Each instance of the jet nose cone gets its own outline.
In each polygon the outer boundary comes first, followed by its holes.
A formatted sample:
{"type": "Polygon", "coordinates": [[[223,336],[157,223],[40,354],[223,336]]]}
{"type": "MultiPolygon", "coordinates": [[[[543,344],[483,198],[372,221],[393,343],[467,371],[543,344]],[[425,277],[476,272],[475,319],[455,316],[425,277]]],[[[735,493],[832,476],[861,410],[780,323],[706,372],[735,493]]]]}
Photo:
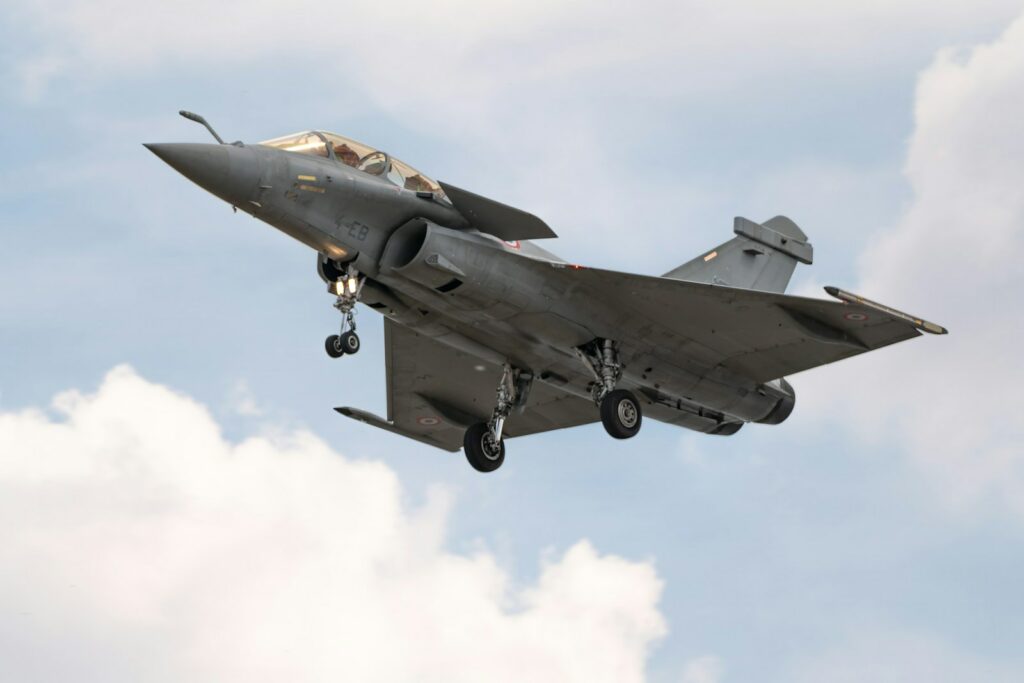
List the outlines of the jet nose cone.
{"type": "Polygon", "coordinates": [[[222,144],[171,143],[155,144],[151,143],[144,146],[180,173],[208,190],[210,185],[214,185],[226,178],[230,171],[228,153],[222,144]]]}
{"type": "Polygon", "coordinates": [[[229,145],[192,143],[148,143],[143,145],[177,171],[211,193],[235,205],[242,204],[252,195],[259,178],[259,158],[248,148],[229,145]]]}

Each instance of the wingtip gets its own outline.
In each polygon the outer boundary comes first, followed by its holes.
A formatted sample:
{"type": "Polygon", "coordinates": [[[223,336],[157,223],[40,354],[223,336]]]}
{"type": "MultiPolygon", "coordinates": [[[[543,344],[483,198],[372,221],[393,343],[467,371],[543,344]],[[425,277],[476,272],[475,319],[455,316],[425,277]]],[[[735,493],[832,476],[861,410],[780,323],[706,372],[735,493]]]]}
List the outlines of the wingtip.
{"type": "Polygon", "coordinates": [[[825,291],[831,296],[846,303],[857,304],[878,310],[902,319],[911,324],[917,329],[931,334],[940,335],[948,334],[948,329],[942,326],[895,309],[833,286],[825,286],[825,291]]]}

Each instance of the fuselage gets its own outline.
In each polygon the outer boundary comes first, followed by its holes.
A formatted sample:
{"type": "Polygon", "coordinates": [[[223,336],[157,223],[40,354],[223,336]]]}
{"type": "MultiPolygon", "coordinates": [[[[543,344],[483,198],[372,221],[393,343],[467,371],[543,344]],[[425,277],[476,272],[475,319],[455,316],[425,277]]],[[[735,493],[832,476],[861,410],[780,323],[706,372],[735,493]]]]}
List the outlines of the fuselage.
{"type": "MultiPolygon", "coordinates": [[[[531,241],[507,242],[473,228],[434,182],[384,154],[379,166],[362,168],[343,157],[349,146],[339,147],[334,138],[325,138],[324,155],[305,153],[269,144],[240,145],[188,144],[150,145],[150,149],[190,179],[230,204],[302,242],[317,252],[321,271],[350,263],[367,276],[361,302],[401,324],[447,345],[497,364],[509,362],[568,393],[589,398],[594,378],[573,350],[596,338],[595,329],[611,324],[599,301],[569,310],[560,290],[543,276],[547,267],[573,267],[531,241]]],[[[649,349],[632,349],[624,342],[622,385],[648,398],[648,417],[706,432],[732,433],[745,421],[778,422],[788,416],[793,404],[792,390],[783,380],[761,384],[701,362],[699,350],[684,358],[667,358],[649,349]]]]}

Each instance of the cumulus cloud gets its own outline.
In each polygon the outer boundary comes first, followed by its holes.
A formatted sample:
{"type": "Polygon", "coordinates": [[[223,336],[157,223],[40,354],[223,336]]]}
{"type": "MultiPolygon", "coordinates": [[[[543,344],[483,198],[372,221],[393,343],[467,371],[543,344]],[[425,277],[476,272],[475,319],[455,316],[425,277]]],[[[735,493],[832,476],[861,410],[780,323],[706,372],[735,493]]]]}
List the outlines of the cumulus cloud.
{"type": "Polygon", "coordinates": [[[900,440],[947,501],[958,507],[993,500],[1024,515],[1024,422],[1019,413],[1024,374],[1018,346],[1024,330],[1024,272],[1018,260],[1024,244],[1024,22],[1022,16],[995,41],[967,51],[944,50],[919,79],[915,103],[915,125],[904,170],[913,190],[913,200],[897,224],[877,235],[861,260],[860,292],[949,326],[950,336],[917,340],[839,365],[835,371],[799,378],[814,396],[804,403],[837,412],[865,438],[900,440]]]}
{"type": "Polygon", "coordinates": [[[228,443],[207,410],[192,399],[141,378],[127,366],[111,370],[96,393],[65,392],[53,401],[58,418],[38,409],[0,413],[0,665],[7,680],[286,680],[317,681],[642,680],[648,649],[666,630],[657,606],[662,584],[651,565],[600,554],[584,539],[544,564],[534,585],[519,586],[485,550],[462,555],[444,548],[448,495],[435,491],[419,509],[409,510],[395,474],[383,463],[346,459],[308,432],[228,443]]]}

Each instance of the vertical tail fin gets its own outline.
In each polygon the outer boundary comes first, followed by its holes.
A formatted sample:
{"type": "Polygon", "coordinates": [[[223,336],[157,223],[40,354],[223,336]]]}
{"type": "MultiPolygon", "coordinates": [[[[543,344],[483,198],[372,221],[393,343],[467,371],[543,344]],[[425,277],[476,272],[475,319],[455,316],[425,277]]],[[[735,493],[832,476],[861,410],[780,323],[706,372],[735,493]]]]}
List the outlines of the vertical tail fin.
{"type": "Polygon", "coordinates": [[[734,220],[734,231],[737,236],[712,250],[666,273],[664,277],[682,280],[780,293],[784,292],[798,262],[809,264],[813,263],[813,249],[805,233],[791,220],[783,216],[777,216],[761,224],[739,217],[734,220]]]}

